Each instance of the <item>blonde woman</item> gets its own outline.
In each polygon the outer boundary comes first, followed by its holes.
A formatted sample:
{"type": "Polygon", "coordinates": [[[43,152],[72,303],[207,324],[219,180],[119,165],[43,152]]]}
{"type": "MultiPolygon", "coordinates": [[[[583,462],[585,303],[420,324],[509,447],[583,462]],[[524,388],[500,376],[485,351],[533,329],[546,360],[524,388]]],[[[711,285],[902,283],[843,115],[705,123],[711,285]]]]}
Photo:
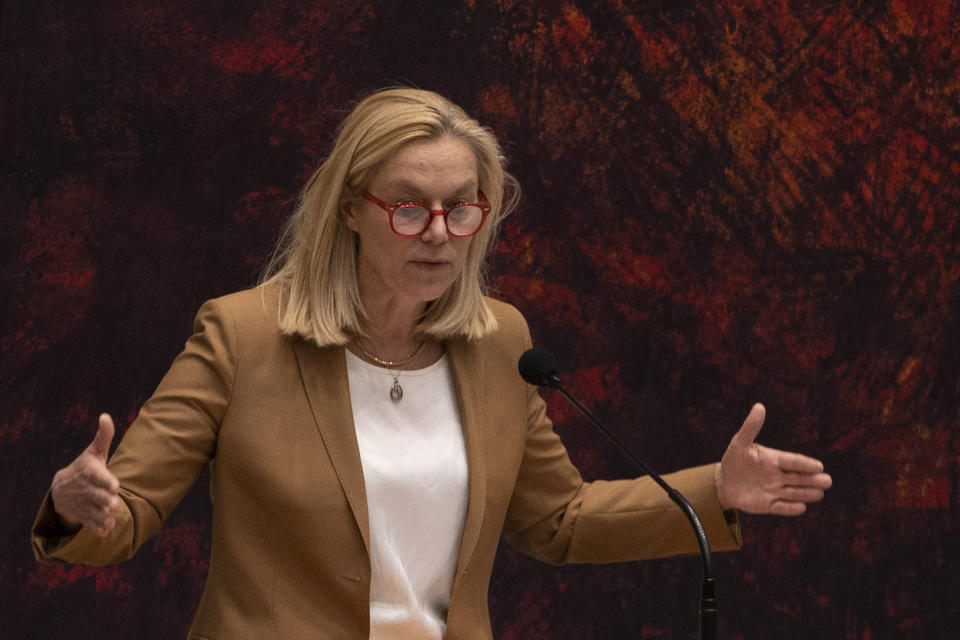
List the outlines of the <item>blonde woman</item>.
{"type": "MultiPolygon", "coordinates": [[[[648,480],[584,483],[554,432],[538,393],[517,374],[517,359],[531,344],[525,321],[513,307],[483,296],[482,263],[498,224],[519,195],[492,134],[443,97],[427,91],[396,89],[375,93],[358,104],[342,125],[332,153],[309,181],[261,286],[207,302],[197,314],[194,333],[109,460],[114,423],[103,414],[94,441],[74,462],[56,474],[32,532],[35,553],[42,561],[105,564],[125,560],[156,532],[206,464],[211,466],[213,525],[209,574],[189,638],[490,639],[486,593],[499,537],[546,562],[607,562],[697,551],[684,515],[648,480]]],[[[741,543],[734,509],[797,516],[831,484],[819,461],[754,444],[764,413],[756,406],[720,462],[667,476],[698,510],[714,549],[734,549],[741,543]]]]}

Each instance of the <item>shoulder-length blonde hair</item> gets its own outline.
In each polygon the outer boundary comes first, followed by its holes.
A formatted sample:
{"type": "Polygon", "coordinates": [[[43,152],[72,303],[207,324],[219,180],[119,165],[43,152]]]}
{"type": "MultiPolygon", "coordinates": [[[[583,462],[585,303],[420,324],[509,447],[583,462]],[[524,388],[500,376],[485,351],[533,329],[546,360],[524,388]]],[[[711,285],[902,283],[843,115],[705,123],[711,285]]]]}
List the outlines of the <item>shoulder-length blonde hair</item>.
{"type": "Polygon", "coordinates": [[[496,329],[497,321],[484,300],[484,258],[502,218],[516,205],[520,193],[516,180],[504,170],[505,161],[495,136],[452,102],[433,92],[404,88],[381,90],[362,100],[343,121],[332,152],[307,182],[260,282],[274,283],[280,286],[279,326],[283,334],[300,336],[321,346],[344,344],[356,335],[363,335],[367,320],[361,303],[357,278],[357,237],[342,221],[344,201],[361,195],[381,161],[410,141],[453,136],[467,143],[476,156],[479,186],[493,207],[482,229],[472,238],[461,275],[440,298],[429,303],[416,328],[420,335],[443,341],[455,337],[478,338],[496,329]]]}

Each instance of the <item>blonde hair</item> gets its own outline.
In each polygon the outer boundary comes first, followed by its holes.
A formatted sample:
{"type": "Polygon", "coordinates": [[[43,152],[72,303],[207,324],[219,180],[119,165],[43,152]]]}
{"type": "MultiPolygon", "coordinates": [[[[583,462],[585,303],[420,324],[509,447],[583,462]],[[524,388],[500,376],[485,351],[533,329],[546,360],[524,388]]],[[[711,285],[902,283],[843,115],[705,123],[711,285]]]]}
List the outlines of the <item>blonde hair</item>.
{"type": "Polygon", "coordinates": [[[378,91],[360,101],[342,123],[332,152],[307,182],[261,279],[261,284],[276,283],[280,288],[279,326],[283,334],[300,336],[321,346],[347,343],[354,335],[363,335],[366,322],[357,280],[357,244],[355,234],[342,220],[343,201],[361,195],[379,164],[407,142],[453,136],[467,143],[476,156],[479,187],[493,207],[483,227],[471,241],[461,275],[441,297],[429,303],[415,329],[419,335],[443,341],[455,337],[478,338],[496,329],[497,321],[484,300],[484,259],[502,218],[510,212],[519,198],[518,182],[504,170],[505,161],[494,135],[452,102],[433,92],[403,88],[378,91]]]}

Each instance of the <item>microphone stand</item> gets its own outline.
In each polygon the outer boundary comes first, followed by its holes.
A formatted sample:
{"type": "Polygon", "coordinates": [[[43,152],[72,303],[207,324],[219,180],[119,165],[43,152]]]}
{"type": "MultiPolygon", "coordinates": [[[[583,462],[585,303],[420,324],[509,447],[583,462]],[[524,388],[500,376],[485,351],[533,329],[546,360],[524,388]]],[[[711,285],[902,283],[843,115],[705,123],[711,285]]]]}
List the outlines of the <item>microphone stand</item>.
{"type": "Polygon", "coordinates": [[[682,510],[692,526],[698,542],[703,565],[703,579],[700,606],[700,628],[702,640],[717,640],[717,622],[718,618],[716,596],[716,584],[710,547],[705,531],[698,515],[684,496],[668,484],[655,472],[623,445],[615,435],[611,432],[581,403],[564,388],[559,377],[554,374],[547,374],[545,385],[558,391],[572,404],[624,455],[663,489],[674,503],[682,510]]]}

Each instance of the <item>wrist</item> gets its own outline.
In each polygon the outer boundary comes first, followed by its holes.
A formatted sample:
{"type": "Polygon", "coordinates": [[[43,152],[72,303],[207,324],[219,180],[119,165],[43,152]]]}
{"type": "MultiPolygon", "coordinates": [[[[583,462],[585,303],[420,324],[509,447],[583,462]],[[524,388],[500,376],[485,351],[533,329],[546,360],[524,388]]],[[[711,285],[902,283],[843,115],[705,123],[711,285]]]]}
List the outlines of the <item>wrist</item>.
{"type": "Polygon", "coordinates": [[[722,462],[718,462],[715,467],[714,480],[718,501],[721,507],[725,512],[732,508],[727,502],[722,482],[722,462]]]}
{"type": "Polygon", "coordinates": [[[65,532],[73,533],[80,529],[83,525],[82,521],[76,520],[61,513],[57,507],[55,498],[51,490],[50,499],[50,503],[57,528],[61,529],[65,532]]]}

